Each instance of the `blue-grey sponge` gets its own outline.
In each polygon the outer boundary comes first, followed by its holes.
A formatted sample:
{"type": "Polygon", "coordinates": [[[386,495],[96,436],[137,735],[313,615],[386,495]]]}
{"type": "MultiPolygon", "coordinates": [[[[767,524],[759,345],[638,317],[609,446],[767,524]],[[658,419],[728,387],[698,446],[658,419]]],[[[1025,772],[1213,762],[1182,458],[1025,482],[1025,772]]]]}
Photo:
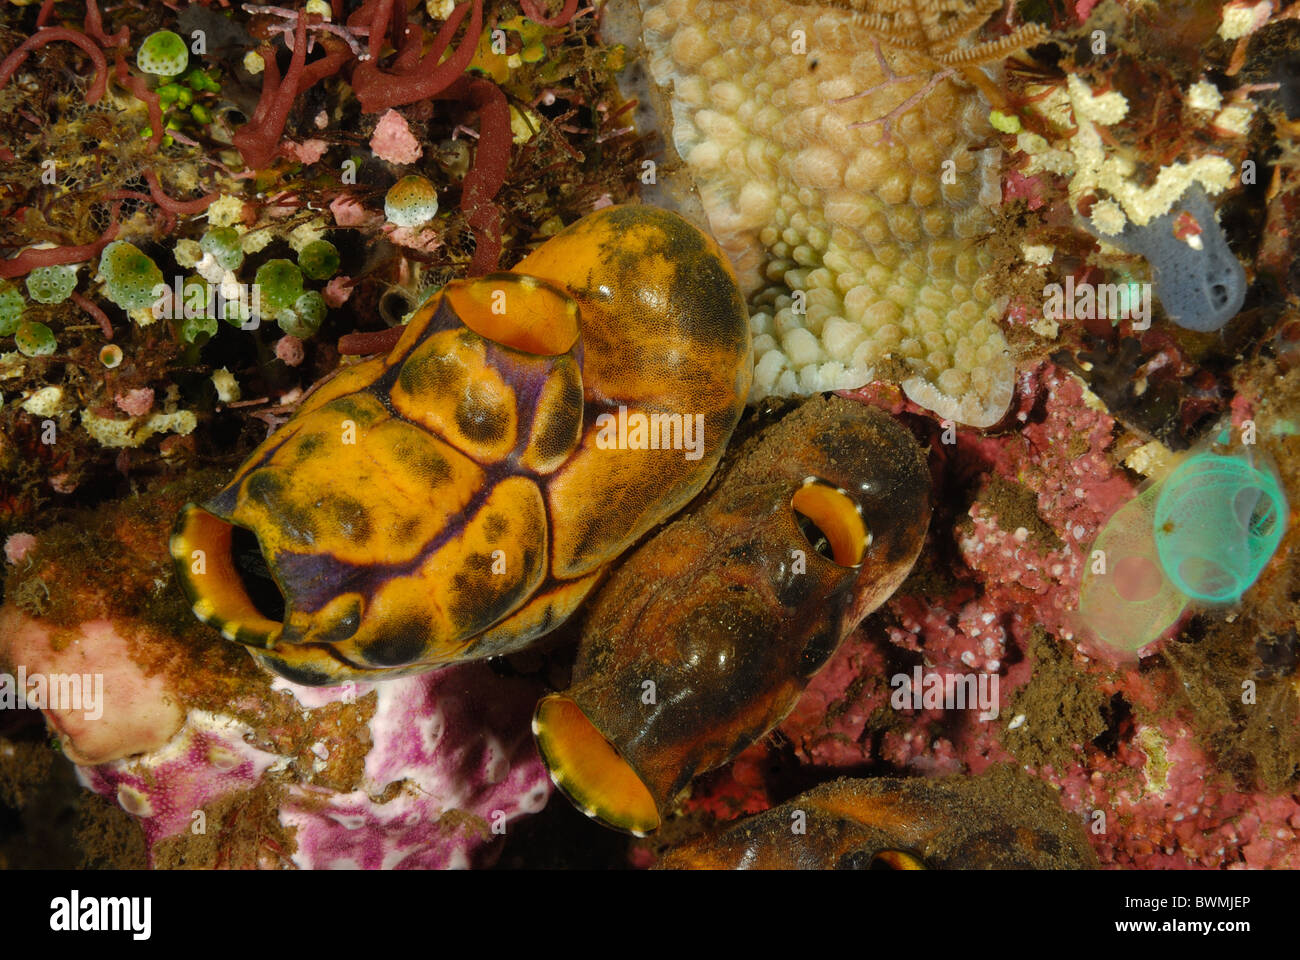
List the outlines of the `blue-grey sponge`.
{"type": "Polygon", "coordinates": [[[1144,256],[1153,270],[1156,295],[1172,320],[1186,329],[1208,333],[1220,329],[1238,313],[1244,301],[1247,283],[1243,268],[1228,246],[1216,219],[1214,209],[1200,186],[1193,183],[1167,214],[1152,220],[1142,228],[1129,222],[1122,233],[1108,240],[1123,249],[1144,256]],[[1199,225],[1202,248],[1198,250],[1174,235],[1175,220],[1186,211],[1199,225]]]}

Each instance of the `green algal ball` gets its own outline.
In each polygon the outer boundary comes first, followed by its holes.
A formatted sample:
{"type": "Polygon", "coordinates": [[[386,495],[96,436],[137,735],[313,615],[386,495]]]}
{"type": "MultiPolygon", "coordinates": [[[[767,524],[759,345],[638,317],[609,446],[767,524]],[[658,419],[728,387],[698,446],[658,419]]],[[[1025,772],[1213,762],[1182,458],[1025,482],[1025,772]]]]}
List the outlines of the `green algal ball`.
{"type": "Polygon", "coordinates": [[[253,312],[247,302],[236,298],[228,300],[219,301],[218,311],[221,319],[236,327],[242,327],[253,317],[253,312]]]}
{"type": "Polygon", "coordinates": [[[303,293],[303,278],[302,271],[288,259],[274,259],[268,261],[259,268],[255,276],[255,283],[260,299],[261,312],[263,316],[277,316],[280,311],[292,307],[295,302],[303,293]]]}
{"type": "Polygon", "coordinates": [[[25,301],[21,293],[9,281],[0,281],[0,336],[12,335],[18,327],[26,305],[25,301]]]}
{"type": "Polygon", "coordinates": [[[155,92],[164,107],[178,100],[182,89],[180,85],[175,83],[169,83],[159,86],[155,92]]]}
{"type": "Polygon", "coordinates": [[[15,342],[20,352],[24,355],[30,357],[46,356],[54,353],[56,346],[56,341],[53,333],[47,325],[34,321],[27,321],[20,324],[15,334],[15,342]]]}
{"type": "Polygon", "coordinates": [[[149,35],[140,46],[137,56],[137,64],[142,71],[159,76],[173,77],[183,73],[188,65],[189,52],[182,38],[171,30],[162,30],[149,35]]]}
{"type": "Polygon", "coordinates": [[[298,298],[291,309],[281,310],[276,316],[277,323],[285,333],[300,339],[308,339],[318,332],[326,314],[326,305],[321,294],[316,291],[307,291],[298,298]]]}
{"type": "Polygon", "coordinates": [[[224,270],[237,270],[243,261],[244,255],[239,234],[231,227],[218,227],[209,230],[200,241],[201,251],[211,255],[224,270]]]}
{"type": "Polygon", "coordinates": [[[151,306],[157,298],[155,288],[164,285],[163,273],[150,258],[135,246],[125,241],[116,241],[103,248],[98,271],[105,281],[105,293],[111,301],[126,310],[142,309],[151,306]]]}
{"type": "Polygon", "coordinates": [[[191,314],[204,314],[208,312],[209,285],[200,277],[190,277],[184,281],[181,294],[181,303],[177,305],[178,315],[191,314]]]}
{"type": "Polygon", "coordinates": [[[330,242],[323,240],[317,240],[306,245],[298,254],[298,264],[306,276],[318,280],[327,280],[336,273],[340,265],[340,256],[336,247],[330,242]]]}
{"type": "Polygon", "coordinates": [[[218,319],[214,316],[196,316],[183,318],[179,323],[179,332],[182,339],[187,343],[193,344],[201,337],[209,338],[215,335],[218,329],[218,319]]]}
{"type": "Polygon", "coordinates": [[[67,299],[77,284],[76,270],[72,266],[62,265],[36,267],[27,276],[26,283],[29,294],[34,301],[45,304],[59,303],[67,299]]]}

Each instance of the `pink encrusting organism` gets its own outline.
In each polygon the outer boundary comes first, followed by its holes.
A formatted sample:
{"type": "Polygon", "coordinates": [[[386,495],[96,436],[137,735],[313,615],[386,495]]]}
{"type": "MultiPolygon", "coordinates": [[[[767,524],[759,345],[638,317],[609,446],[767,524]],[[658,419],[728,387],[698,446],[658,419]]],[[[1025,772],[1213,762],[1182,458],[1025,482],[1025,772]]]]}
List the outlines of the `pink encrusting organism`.
{"type": "Polygon", "coordinates": [[[284,787],[276,805],[280,826],[293,837],[292,853],[264,843],[258,853],[259,868],[466,868],[491,862],[511,821],[544,808],[552,788],[532,742],[527,719],[538,690],[528,682],[497,677],[485,666],[474,664],[371,685],[309,689],[276,679],[267,696],[293,696],[305,729],[334,730],[313,742],[304,755],[271,749],[283,733],[272,724],[261,730],[235,717],[191,710],[180,732],[158,751],[79,770],[83,784],[114,800],[141,823],[153,863],[159,841],[183,835],[220,831],[224,824],[207,822],[215,802],[263,787],[284,787]],[[342,790],[312,782],[336,749],[369,742],[356,789],[342,790]],[[363,729],[317,723],[317,715],[331,705],[359,700],[374,692],[375,710],[363,729]]]}
{"type": "MultiPolygon", "coordinates": [[[[508,821],[543,809],[551,791],[550,781],[533,745],[527,722],[528,697],[509,696],[533,689],[522,681],[507,681],[478,666],[455,668],[374,685],[380,703],[369,725],[374,744],[366,757],[362,787],[350,793],[332,792],[308,785],[293,786],[280,811],[281,822],[297,829],[296,865],[313,868],[462,868],[479,864],[489,840],[505,832],[508,821]],[[484,822],[471,826],[446,815],[450,810],[472,815],[484,822]],[[386,804],[374,800],[393,783],[403,786],[386,804]]],[[[296,694],[311,697],[315,689],[293,687],[296,694]]]]}
{"type": "Polygon", "coordinates": [[[379,119],[369,142],[371,150],[377,158],[396,164],[412,164],[423,155],[423,149],[401,114],[395,110],[389,108],[379,119]]]}

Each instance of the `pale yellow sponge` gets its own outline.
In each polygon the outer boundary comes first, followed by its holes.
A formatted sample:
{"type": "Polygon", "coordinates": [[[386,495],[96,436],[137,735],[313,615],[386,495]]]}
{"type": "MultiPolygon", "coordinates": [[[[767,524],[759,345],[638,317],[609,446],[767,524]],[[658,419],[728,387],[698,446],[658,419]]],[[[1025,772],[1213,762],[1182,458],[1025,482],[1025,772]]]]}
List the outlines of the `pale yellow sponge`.
{"type": "Polygon", "coordinates": [[[988,209],[1000,199],[994,149],[971,149],[990,139],[989,105],[952,65],[973,62],[954,31],[937,26],[924,58],[853,10],[827,5],[799,5],[781,0],[643,0],[642,35],[656,82],[671,86],[674,145],[691,170],[714,234],[732,258],[750,295],[756,371],[751,399],[850,388],[881,378],[898,379],[909,397],[943,417],[974,426],[989,426],[1001,419],[1011,400],[1015,369],[1000,328],[1003,305],[987,277],[992,258],[981,238],[990,232],[988,209]]]}

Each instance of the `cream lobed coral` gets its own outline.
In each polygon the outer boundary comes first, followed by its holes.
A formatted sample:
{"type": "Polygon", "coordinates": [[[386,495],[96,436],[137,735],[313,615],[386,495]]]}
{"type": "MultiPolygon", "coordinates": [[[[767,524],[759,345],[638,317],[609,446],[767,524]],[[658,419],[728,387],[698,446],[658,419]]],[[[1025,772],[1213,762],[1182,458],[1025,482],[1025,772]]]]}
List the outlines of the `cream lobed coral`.
{"type": "Polygon", "coordinates": [[[987,277],[992,257],[980,240],[989,232],[988,208],[1000,200],[995,149],[973,149],[989,135],[989,105],[969,82],[972,62],[994,58],[1025,39],[977,47],[963,39],[988,16],[989,4],[977,2],[953,18],[954,4],[932,4],[934,19],[922,22],[828,5],[801,5],[781,0],[643,0],[642,35],[656,82],[670,85],[675,146],[691,170],[715,236],[730,255],[751,298],[756,371],[751,399],[856,387],[875,379],[898,379],[909,397],[942,416],[976,427],[999,421],[1011,400],[1015,370],[999,325],[1003,307],[987,277]],[[898,33],[895,20],[910,25],[912,35],[898,33]]]}

